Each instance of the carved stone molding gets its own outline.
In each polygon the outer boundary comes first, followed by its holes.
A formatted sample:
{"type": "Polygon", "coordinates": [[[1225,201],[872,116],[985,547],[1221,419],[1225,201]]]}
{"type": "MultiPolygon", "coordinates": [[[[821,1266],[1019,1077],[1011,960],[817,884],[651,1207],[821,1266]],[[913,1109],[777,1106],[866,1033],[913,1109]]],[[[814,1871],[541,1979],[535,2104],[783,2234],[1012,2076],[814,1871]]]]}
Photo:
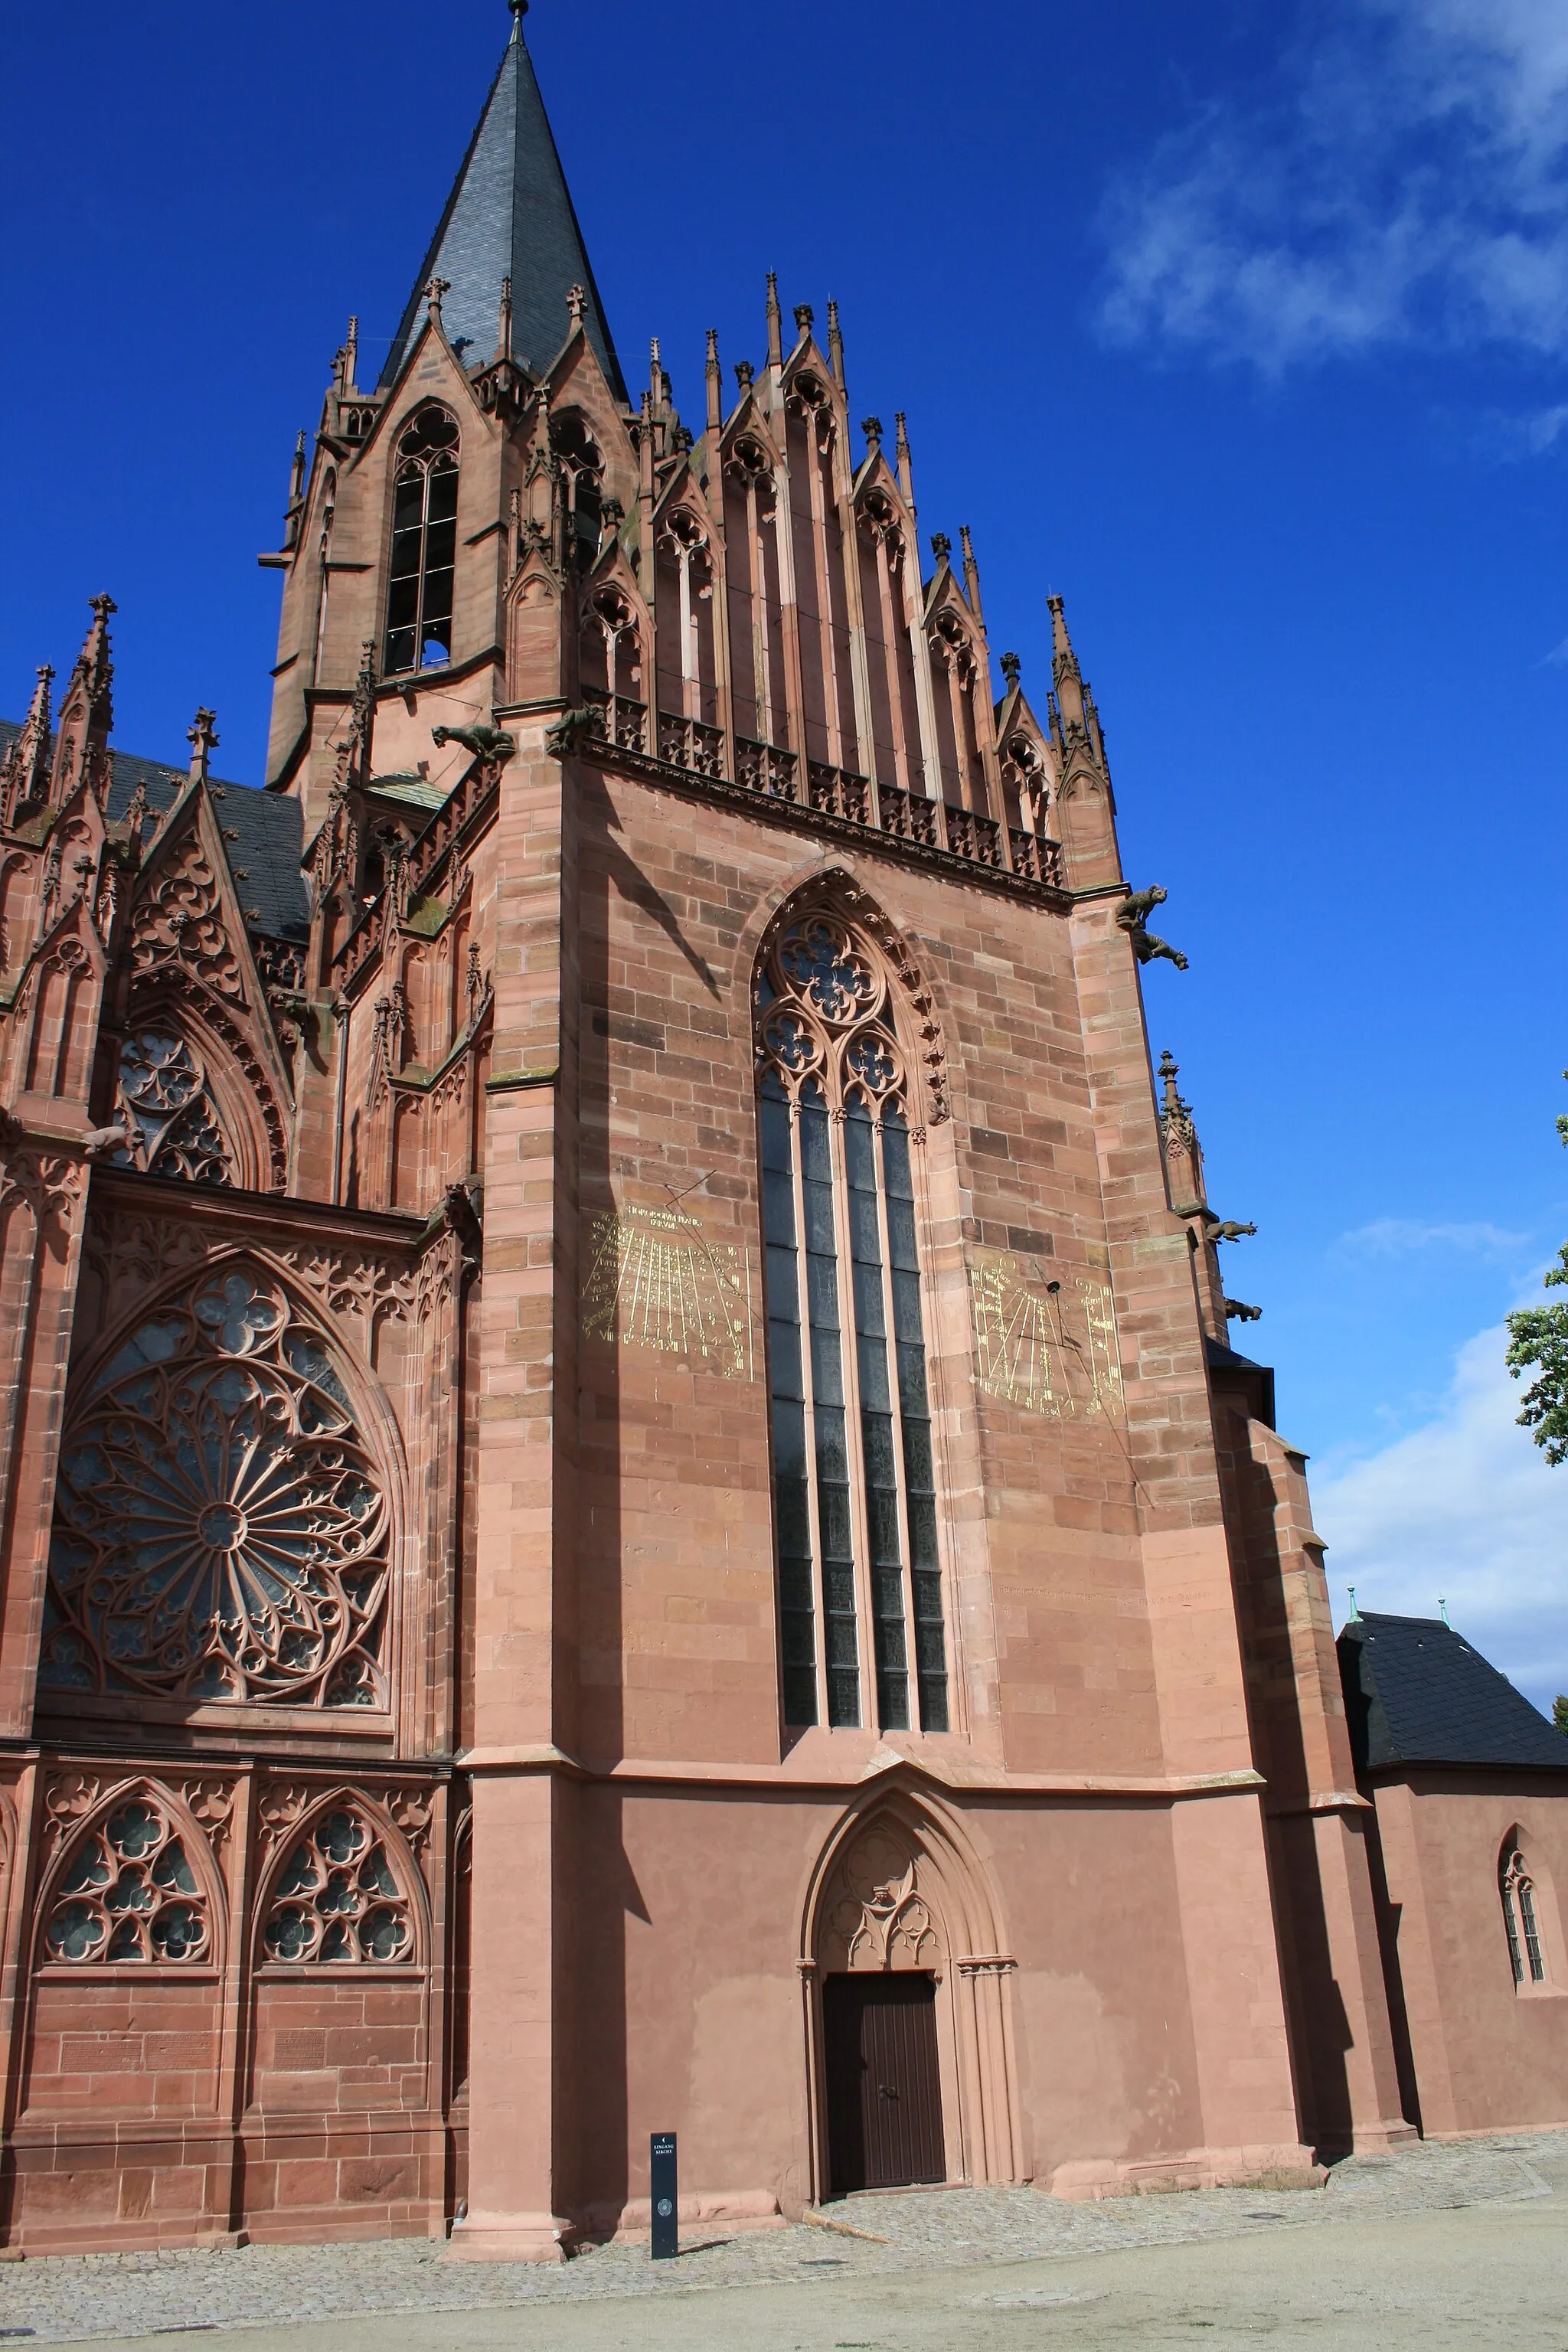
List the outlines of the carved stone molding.
{"type": "Polygon", "coordinates": [[[130,956],[132,972],[138,982],[177,972],[195,977],[205,991],[246,1010],[247,1003],[241,965],[227,933],[217,880],[200,842],[193,831],[177,858],[160,868],[138,898],[131,920],[130,956]]]}
{"type": "Polygon", "coordinates": [[[74,1223],[86,1189],[87,1167],[83,1159],[18,1143],[0,1144],[0,1210],[17,1201],[27,1205],[40,1232],[49,1224],[67,1232],[74,1223]]]}
{"type": "Polygon", "coordinates": [[[411,1276],[388,1265],[383,1258],[368,1253],[322,1250],[284,1254],[283,1262],[311,1288],[331,1314],[358,1316],[372,1337],[384,1318],[405,1323],[415,1310],[415,1286],[411,1276]]]}

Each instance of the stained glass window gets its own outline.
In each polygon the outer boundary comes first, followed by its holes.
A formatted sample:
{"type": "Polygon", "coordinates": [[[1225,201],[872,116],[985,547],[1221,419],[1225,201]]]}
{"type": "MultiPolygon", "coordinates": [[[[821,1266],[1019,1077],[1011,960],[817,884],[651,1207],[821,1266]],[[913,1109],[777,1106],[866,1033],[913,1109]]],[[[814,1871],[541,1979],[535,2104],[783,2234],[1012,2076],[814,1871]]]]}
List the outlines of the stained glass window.
{"type": "Polygon", "coordinates": [[[193,1962],[211,1957],[207,1901],[166,1808],[149,1796],[139,1796],[121,1804],[77,1847],[55,1887],[45,1930],[45,1958],[64,1964],[193,1962]]]}
{"type": "Polygon", "coordinates": [[[897,1032],[890,979],[876,950],[854,925],[825,911],[787,928],[766,958],[757,990],[761,1147],[783,1702],[786,1724],[853,1726],[873,1717],[880,1728],[946,1731],[949,1720],[941,1565],[905,1064],[897,1032]]]}
{"type": "Polygon", "coordinates": [[[233,1265],[201,1276],[136,1328],[70,1405],[57,1489],[40,1682],[50,1689],[145,1694],[205,1701],[259,1700],[330,1708],[384,1706],[388,1516],[379,1472],[357,1429],[348,1391],[327,1345],[273,1278],[233,1265]]]}

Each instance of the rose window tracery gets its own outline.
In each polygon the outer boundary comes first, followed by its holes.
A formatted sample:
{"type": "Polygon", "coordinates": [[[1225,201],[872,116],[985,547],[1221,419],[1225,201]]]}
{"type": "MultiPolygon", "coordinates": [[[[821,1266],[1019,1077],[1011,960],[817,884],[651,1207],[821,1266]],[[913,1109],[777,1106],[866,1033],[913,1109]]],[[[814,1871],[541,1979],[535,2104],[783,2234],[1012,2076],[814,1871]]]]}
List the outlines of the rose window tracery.
{"type": "Polygon", "coordinates": [[[247,1268],[204,1274],[134,1330],[71,1409],[58,1482],[41,1683],[54,1688],[226,1702],[259,1701],[331,1707],[384,1706],[388,1517],[382,1479],[355,1423],[347,1390],[324,1342],[277,1282],[247,1268]]]}
{"type": "Polygon", "coordinates": [[[189,1962],[209,1958],[210,1929],[207,1901],[166,1810],[149,1796],[138,1796],[111,1811],[80,1845],[57,1885],[44,1936],[47,1959],[65,1964],[189,1962]]]}
{"type": "Polygon", "coordinates": [[[202,1061],[186,1039],[150,1030],[128,1037],[121,1054],[118,1106],[127,1141],[113,1153],[113,1164],[160,1176],[228,1186],[234,1183],[234,1156],[221,1125],[202,1061]]]}
{"type": "Polygon", "coordinates": [[[384,1842],[359,1813],[341,1808],[321,1817],[291,1850],[276,1886],[263,1937],[268,1957],[276,1961],[335,1965],[406,1961],[415,1957],[411,1906],[392,1869],[384,1842]]]}

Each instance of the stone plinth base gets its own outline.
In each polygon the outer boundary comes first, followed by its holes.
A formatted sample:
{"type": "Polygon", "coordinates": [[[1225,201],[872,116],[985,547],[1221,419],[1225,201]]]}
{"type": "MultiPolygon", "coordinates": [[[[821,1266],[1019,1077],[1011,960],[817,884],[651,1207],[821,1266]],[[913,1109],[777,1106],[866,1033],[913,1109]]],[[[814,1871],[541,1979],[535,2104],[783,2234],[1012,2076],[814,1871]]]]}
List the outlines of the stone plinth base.
{"type": "Polygon", "coordinates": [[[507,2214],[479,2212],[454,2224],[444,2259],[451,2261],[538,2263],[561,2263],[566,2259],[566,2243],[575,2232],[566,2218],[542,2213],[507,2214]]]}
{"type": "Polygon", "coordinates": [[[1068,2201],[1093,2201],[1105,2199],[1222,2188],[1242,2187],[1279,2191],[1322,2188],[1329,2174],[1304,2145],[1287,2145],[1191,2150],[1169,2157],[1131,2162],[1106,2158],[1066,2163],[1056,2168],[1047,2184],[1049,2193],[1068,2201]]]}

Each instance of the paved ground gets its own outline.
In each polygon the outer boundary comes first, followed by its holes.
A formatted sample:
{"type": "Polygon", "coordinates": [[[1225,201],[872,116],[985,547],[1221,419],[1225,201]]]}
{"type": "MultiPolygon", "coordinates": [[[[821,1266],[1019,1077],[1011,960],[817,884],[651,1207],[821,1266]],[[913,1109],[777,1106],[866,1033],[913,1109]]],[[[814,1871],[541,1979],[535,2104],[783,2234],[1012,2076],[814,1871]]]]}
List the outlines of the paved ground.
{"type": "Polygon", "coordinates": [[[1322,2191],[1188,2193],[1069,2207],[1029,2189],[907,2193],[846,2200],[829,2212],[861,2236],[806,2226],[725,2239],[720,2231],[692,2234],[678,2263],[652,2265],[642,2248],[597,2249],[556,2270],[447,2263],[429,2242],[40,2259],[0,2268],[0,2336],[112,2343],[167,2334],[245,2328],[247,2352],[923,2352],[962,2342],[965,2352],[1084,2352],[1109,2346],[1310,2346],[1318,2352],[1509,2346],[1510,2352],[1568,2352],[1568,2132],[1415,2149],[1341,2166],[1322,2191]]]}

